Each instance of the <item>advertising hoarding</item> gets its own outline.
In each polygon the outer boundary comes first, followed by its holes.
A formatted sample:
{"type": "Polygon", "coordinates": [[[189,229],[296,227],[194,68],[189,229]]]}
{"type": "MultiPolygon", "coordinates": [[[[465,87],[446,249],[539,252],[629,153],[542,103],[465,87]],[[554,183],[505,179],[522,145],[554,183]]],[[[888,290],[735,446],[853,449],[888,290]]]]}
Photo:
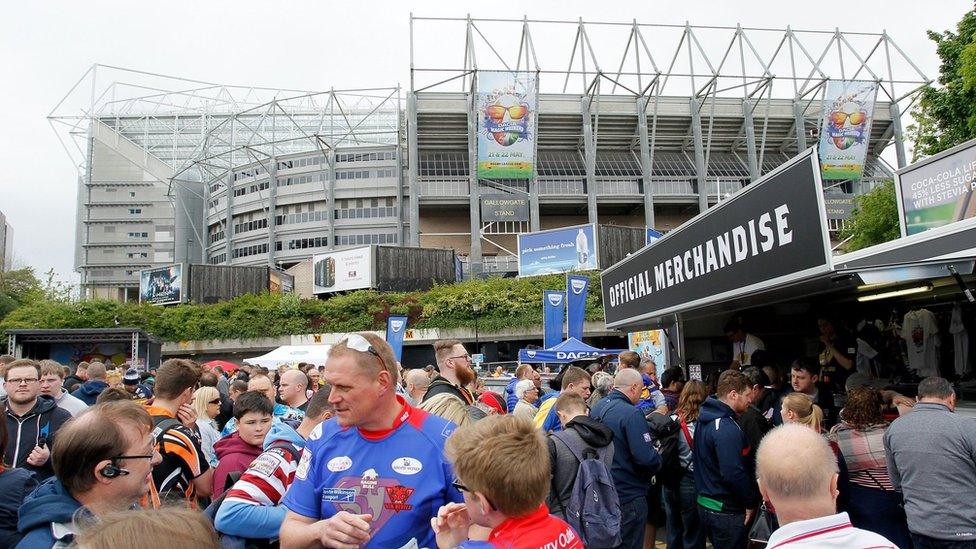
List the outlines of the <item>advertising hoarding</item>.
{"type": "Polygon", "coordinates": [[[183,302],[183,285],[184,281],[182,264],[176,264],[167,266],[144,270],[140,271],[140,302],[149,303],[155,305],[177,304],[183,302]]]}
{"type": "Polygon", "coordinates": [[[976,140],[972,140],[897,171],[895,177],[895,183],[902,236],[907,236],[966,219],[976,217],[976,146],[976,140]]]}
{"type": "Polygon", "coordinates": [[[294,276],[279,270],[271,268],[273,269],[269,269],[269,293],[277,293],[286,294],[294,292],[294,276]]]}
{"type": "Polygon", "coordinates": [[[825,194],[825,206],[826,218],[829,220],[847,220],[851,215],[856,205],[855,196],[849,193],[833,193],[829,192],[825,194]]]}
{"type": "Polygon", "coordinates": [[[720,204],[603,272],[602,290],[607,328],[616,328],[680,311],[699,307],[766,288],[826,272],[831,268],[830,251],[817,158],[811,149],[796,157],[720,204]]]}
{"type": "Polygon", "coordinates": [[[537,91],[536,75],[523,72],[497,71],[479,71],[477,75],[477,92],[475,106],[478,119],[477,156],[477,177],[483,179],[532,179],[534,163],[537,91]]]}
{"type": "Polygon", "coordinates": [[[318,294],[368,288],[373,287],[372,250],[371,246],[367,246],[314,255],[313,261],[313,293],[318,294]]]}
{"type": "Polygon", "coordinates": [[[587,224],[518,235],[519,276],[531,276],[597,269],[598,263],[595,225],[587,224]]]}
{"type": "Polygon", "coordinates": [[[861,178],[868,149],[875,101],[878,89],[877,82],[830,80],[827,84],[824,100],[820,138],[818,151],[820,160],[823,180],[856,180],[861,178]]]}
{"type": "Polygon", "coordinates": [[[525,196],[504,193],[502,194],[489,194],[481,196],[481,218],[482,222],[503,222],[507,221],[520,222],[529,221],[530,215],[529,197],[525,196]]]}

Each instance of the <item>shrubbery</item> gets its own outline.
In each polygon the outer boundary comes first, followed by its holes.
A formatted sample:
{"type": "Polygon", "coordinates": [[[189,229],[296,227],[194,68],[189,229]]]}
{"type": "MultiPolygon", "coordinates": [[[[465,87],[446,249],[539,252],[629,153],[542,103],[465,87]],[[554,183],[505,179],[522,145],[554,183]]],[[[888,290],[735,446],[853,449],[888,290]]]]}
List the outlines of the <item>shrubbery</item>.
{"type": "MultiPolygon", "coordinates": [[[[492,277],[485,280],[471,280],[459,284],[439,285],[427,292],[391,293],[363,290],[334,296],[326,300],[302,300],[293,295],[262,294],[242,296],[230,301],[209,305],[190,304],[166,307],[98,300],[87,300],[73,303],[53,300],[37,300],[17,308],[0,322],[0,331],[13,328],[86,328],[139,327],[167,341],[223,339],[240,339],[308,333],[320,333],[383,329],[390,314],[404,314],[410,316],[410,326],[417,328],[443,328],[474,327],[476,306],[479,328],[486,331],[524,327],[542,324],[542,290],[566,288],[564,274],[520,279],[492,277]]],[[[603,320],[599,274],[591,273],[590,291],[587,304],[586,320],[603,320]]]]}

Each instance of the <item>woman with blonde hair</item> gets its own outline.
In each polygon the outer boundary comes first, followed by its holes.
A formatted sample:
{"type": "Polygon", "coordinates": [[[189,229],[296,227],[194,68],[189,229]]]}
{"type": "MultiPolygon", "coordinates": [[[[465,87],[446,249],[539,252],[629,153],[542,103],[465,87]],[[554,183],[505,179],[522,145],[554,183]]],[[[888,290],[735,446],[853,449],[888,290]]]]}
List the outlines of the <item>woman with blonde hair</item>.
{"type": "Polygon", "coordinates": [[[822,409],[818,405],[814,404],[812,399],[803,393],[795,392],[789,394],[784,397],[782,402],[781,413],[784,423],[796,423],[804,425],[819,433],[822,433],[823,413],[822,409]]]}
{"type": "Polygon", "coordinates": [[[197,424],[201,437],[201,446],[208,461],[213,468],[219,463],[213,445],[221,438],[215,419],[220,412],[220,395],[216,387],[204,386],[194,392],[193,406],[197,416],[197,424]]]}
{"type": "Polygon", "coordinates": [[[425,400],[419,407],[421,409],[431,414],[438,416],[454,423],[459,427],[465,425],[470,421],[468,414],[467,405],[451,393],[441,393],[425,400]]]}
{"type": "Polygon", "coordinates": [[[693,452],[694,434],[701,406],[708,396],[707,386],[701,380],[689,380],[682,389],[674,413],[682,429],[678,436],[678,458],[684,472],[681,478],[663,484],[663,495],[667,528],[667,547],[683,547],[687,549],[704,549],[705,541],[700,524],[696,500],[697,496],[694,479],[693,452]]]}

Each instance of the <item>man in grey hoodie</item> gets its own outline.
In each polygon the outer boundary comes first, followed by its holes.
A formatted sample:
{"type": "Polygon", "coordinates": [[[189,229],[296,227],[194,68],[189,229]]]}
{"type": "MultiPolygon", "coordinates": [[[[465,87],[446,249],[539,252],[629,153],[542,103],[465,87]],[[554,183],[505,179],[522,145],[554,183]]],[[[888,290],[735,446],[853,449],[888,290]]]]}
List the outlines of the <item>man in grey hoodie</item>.
{"type": "Polygon", "coordinates": [[[547,441],[553,479],[546,502],[552,514],[566,521],[565,506],[569,503],[575,483],[580,463],[573,454],[566,443],[594,448],[609,470],[612,465],[614,449],[612,443],[614,431],[599,422],[588,417],[586,402],[581,396],[575,393],[565,392],[555,399],[553,407],[564,429],[549,435],[547,441]]]}

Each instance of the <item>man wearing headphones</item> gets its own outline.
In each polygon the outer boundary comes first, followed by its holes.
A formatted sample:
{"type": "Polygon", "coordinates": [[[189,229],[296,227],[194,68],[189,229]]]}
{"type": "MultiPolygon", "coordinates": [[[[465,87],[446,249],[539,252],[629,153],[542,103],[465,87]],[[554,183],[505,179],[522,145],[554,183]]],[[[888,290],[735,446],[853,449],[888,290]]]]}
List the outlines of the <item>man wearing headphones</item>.
{"type": "Polygon", "coordinates": [[[83,515],[99,516],[108,512],[132,508],[151,491],[151,469],[160,461],[151,432],[153,428],[152,419],[143,407],[128,401],[114,401],[92,406],[64,425],[53,445],[52,456],[55,477],[48,479],[26,498],[20,509],[18,528],[24,536],[16,548],[29,549],[40,547],[67,546],[74,540],[76,519],[83,515]]]}

